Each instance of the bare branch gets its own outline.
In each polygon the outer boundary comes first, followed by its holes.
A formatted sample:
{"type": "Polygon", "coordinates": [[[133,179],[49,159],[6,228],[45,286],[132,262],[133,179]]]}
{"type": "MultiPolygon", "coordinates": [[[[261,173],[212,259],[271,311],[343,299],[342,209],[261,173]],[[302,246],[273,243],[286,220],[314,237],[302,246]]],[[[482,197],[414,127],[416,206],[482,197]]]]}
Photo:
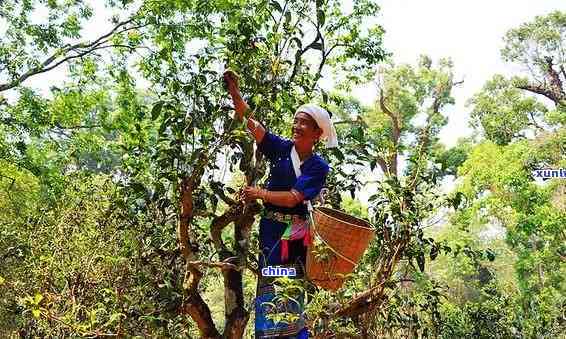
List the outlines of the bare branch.
{"type": "Polygon", "coordinates": [[[242,268],[230,263],[224,262],[212,262],[196,261],[192,261],[188,263],[191,265],[197,266],[201,266],[213,268],[220,268],[223,270],[234,270],[238,271],[242,270],[242,268]]]}
{"type": "Polygon", "coordinates": [[[549,78],[552,86],[557,95],[559,92],[563,97],[564,93],[562,82],[558,73],[554,70],[553,65],[553,60],[552,58],[548,56],[544,58],[546,63],[547,69],[548,74],[547,75],[549,78]]]}
{"type": "Polygon", "coordinates": [[[561,98],[556,96],[554,92],[540,85],[528,84],[525,85],[521,85],[517,86],[518,88],[542,95],[546,97],[551,100],[557,104],[559,104],[561,100],[562,100],[566,99],[566,98],[561,98]]]}
{"type": "Polygon", "coordinates": [[[220,216],[213,219],[211,225],[210,235],[214,245],[217,251],[221,251],[227,249],[221,238],[222,230],[231,223],[235,221],[239,216],[242,210],[242,206],[239,204],[233,204],[224,214],[220,216]]]}
{"type": "MultiPolygon", "coordinates": [[[[50,71],[63,63],[74,59],[82,57],[92,52],[97,49],[102,45],[107,42],[106,39],[115,34],[118,29],[134,21],[132,17],[131,19],[118,23],[111,31],[101,36],[92,42],[88,43],[83,42],[72,45],[65,45],[43,61],[40,65],[27,71],[18,77],[16,79],[4,84],[0,84],[0,92],[13,88],[19,85],[29,77],[50,71]],[[57,59],[66,55],[68,56],[56,62],[57,59]],[[75,51],[76,55],[68,55],[68,54],[75,51]]],[[[137,26],[124,29],[119,32],[120,33],[133,29],[139,28],[143,26],[137,26]]]]}
{"type": "Polygon", "coordinates": [[[186,275],[190,275],[190,277],[185,276],[185,281],[190,281],[190,286],[184,286],[188,288],[188,293],[181,306],[180,311],[183,314],[189,314],[196,323],[203,338],[218,338],[220,335],[213,322],[210,309],[199,293],[197,288],[201,278],[202,278],[202,273],[193,265],[187,264],[187,270],[186,275]]]}
{"type": "Polygon", "coordinates": [[[386,99],[384,95],[383,90],[384,89],[380,88],[380,96],[379,101],[380,107],[385,114],[389,116],[392,122],[393,126],[393,131],[392,140],[395,146],[396,144],[397,146],[400,135],[400,128],[399,119],[397,115],[395,114],[386,106],[385,101],[386,99]]]}
{"type": "Polygon", "coordinates": [[[380,93],[379,102],[382,112],[389,116],[392,122],[393,131],[392,132],[391,139],[393,143],[393,147],[389,155],[389,173],[392,175],[397,176],[397,165],[398,147],[400,136],[400,124],[398,115],[394,113],[386,106],[385,101],[386,99],[383,92],[383,90],[380,86],[380,93]]]}
{"type": "Polygon", "coordinates": [[[334,317],[345,317],[343,316],[352,317],[367,312],[380,305],[385,301],[386,297],[384,294],[385,283],[391,275],[392,270],[399,260],[402,253],[410,239],[405,239],[395,245],[395,250],[387,262],[380,266],[377,274],[379,283],[355,297],[352,301],[346,304],[333,314],[334,317]]]}

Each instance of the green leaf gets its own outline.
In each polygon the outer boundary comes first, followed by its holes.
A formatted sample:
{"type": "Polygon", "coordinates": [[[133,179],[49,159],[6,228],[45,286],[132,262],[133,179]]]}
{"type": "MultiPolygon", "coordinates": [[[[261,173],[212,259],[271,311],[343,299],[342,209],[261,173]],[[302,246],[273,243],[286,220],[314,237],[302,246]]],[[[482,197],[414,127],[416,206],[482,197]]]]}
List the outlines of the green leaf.
{"type": "Polygon", "coordinates": [[[324,26],[325,22],[325,13],[324,11],[319,9],[317,12],[317,18],[319,26],[320,27],[324,26]]]}
{"type": "Polygon", "coordinates": [[[291,42],[295,42],[298,48],[298,49],[302,49],[302,41],[297,37],[293,37],[291,40],[291,42]]]}
{"type": "Polygon", "coordinates": [[[37,319],[40,317],[41,313],[39,309],[33,309],[32,312],[33,317],[37,319]]]}
{"type": "Polygon", "coordinates": [[[425,266],[425,258],[423,252],[419,253],[416,259],[419,269],[422,272],[424,272],[425,266]]]}
{"type": "Polygon", "coordinates": [[[323,103],[327,104],[328,102],[328,93],[326,91],[322,90],[321,92],[322,92],[323,103]]]}
{"type": "Polygon", "coordinates": [[[435,297],[439,297],[441,295],[440,292],[439,292],[436,290],[431,290],[429,293],[429,295],[431,295],[435,297]]]}
{"type": "Polygon", "coordinates": [[[144,185],[138,182],[133,182],[130,186],[133,191],[138,194],[141,193],[145,193],[146,191],[146,189],[144,185]]]}
{"type": "Polygon", "coordinates": [[[439,252],[439,248],[436,244],[432,246],[430,253],[430,258],[431,260],[435,260],[439,252]]]}
{"type": "Polygon", "coordinates": [[[322,43],[316,42],[312,44],[311,43],[311,48],[319,50],[323,51],[323,47],[322,43]]]}
{"type": "Polygon", "coordinates": [[[334,156],[340,161],[343,161],[345,158],[342,152],[337,148],[332,148],[331,151],[334,156]]]}
{"type": "Polygon", "coordinates": [[[271,1],[270,4],[273,8],[280,12],[284,11],[283,10],[280,4],[276,1],[271,1]]]}
{"type": "Polygon", "coordinates": [[[290,21],[291,23],[292,15],[290,11],[289,11],[288,10],[285,14],[285,25],[289,25],[290,21]]]}
{"type": "Polygon", "coordinates": [[[487,249],[486,251],[486,255],[489,261],[494,261],[495,259],[495,254],[491,249],[487,249]]]}
{"type": "Polygon", "coordinates": [[[42,294],[38,293],[36,293],[33,300],[33,304],[38,305],[43,299],[43,298],[42,294]]]}
{"type": "Polygon", "coordinates": [[[371,159],[373,160],[370,160],[370,168],[372,172],[375,168],[377,164],[377,161],[375,159],[371,159]]]}
{"type": "Polygon", "coordinates": [[[152,120],[156,120],[159,116],[162,110],[163,106],[163,102],[162,101],[158,101],[153,107],[151,113],[151,118],[152,120]]]}

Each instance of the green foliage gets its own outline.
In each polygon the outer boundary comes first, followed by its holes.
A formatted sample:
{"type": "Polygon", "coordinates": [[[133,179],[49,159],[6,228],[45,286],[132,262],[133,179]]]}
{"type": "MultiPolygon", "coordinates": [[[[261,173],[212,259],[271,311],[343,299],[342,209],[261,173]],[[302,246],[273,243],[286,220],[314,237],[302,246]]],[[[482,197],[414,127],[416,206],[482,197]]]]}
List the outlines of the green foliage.
{"type": "MultiPolygon", "coordinates": [[[[175,310],[179,297],[170,281],[176,270],[167,269],[176,259],[165,248],[159,253],[153,252],[141,241],[140,234],[147,232],[119,205],[120,195],[115,184],[106,176],[73,175],[66,178],[66,188],[55,205],[45,205],[45,201],[38,199],[32,201],[34,206],[11,220],[2,219],[0,251],[3,261],[0,271],[3,278],[0,319],[5,336],[17,329],[27,335],[50,336],[72,333],[79,335],[91,335],[97,331],[129,333],[136,333],[143,329],[154,335],[182,336],[189,327],[184,329],[175,328],[175,323],[188,325],[185,320],[177,317],[175,310]],[[138,270],[143,264],[148,270],[138,270]]],[[[19,195],[26,193],[15,190],[12,194],[19,195]]],[[[166,239],[155,237],[162,244],[166,239]]]]}
{"type": "Polygon", "coordinates": [[[469,105],[473,105],[473,109],[471,115],[472,125],[483,130],[486,138],[500,145],[505,145],[517,139],[526,137],[525,133],[530,129],[543,129],[542,124],[546,123],[543,118],[548,109],[541,103],[534,98],[525,96],[521,90],[513,86],[513,80],[508,80],[500,75],[496,75],[484,85],[483,89],[478,93],[469,101],[469,105]]]}
{"type": "MultiPolygon", "coordinates": [[[[340,2],[310,3],[291,1],[286,4],[264,1],[222,1],[142,2],[136,11],[131,1],[107,1],[107,5],[117,13],[111,20],[114,30],[100,40],[84,41],[81,26],[96,13],[81,1],[65,5],[59,1],[3,2],[0,8],[9,25],[8,33],[0,42],[1,65],[5,81],[0,90],[19,89],[15,102],[1,101],[0,153],[3,164],[2,183],[7,189],[2,192],[2,245],[0,255],[4,259],[1,271],[3,295],[0,317],[3,330],[38,336],[112,334],[140,334],[152,336],[196,336],[198,332],[187,316],[178,315],[184,292],[182,286],[184,274],[175,231],[178,218],[180,180],[192,176],[199,183],[193,193],[194,218],[190,236],[195,246],[192,250],[204,259],[217,260],[209,235],[211,220],[226,209],[236,189],[218,179],[220,174],[261,178],[264,169],[249,166],[254,150],[242,127],[236,126],[227,114],[226,93],[221,83],[222,68],[231,67],[244,76],[240,79],[258,118],[277,132],[287,132],[285,124],[296,106],[319,95],[318,82],[325,67],[365,79],[383,55],[380,29],[362,26],[365,18],[374,15],[378,7],[368,1],[356,1],[352,13],[345,13],[340,2]],[[46,98],[20,85],[28,78],[69,62],[69,79],[62,88],[53,88],[46,98]],[[35,24],[30,19],[47,7],[46,23],[35,24]],[[150,89],[140,92],[139,82],[150,83],[150,89]],[[32,298],[36,292],[44,297],[40,300],[32,298]],[[318,62],[309,57],[319,52],[318,62]]],[[[203,288],[219,288],[207,278],[200,283],[203,288]]]]}
{"type": "MultiPolygon", "coordinates": [[[[481,327],[469,328],[467,336],[487,337],[490,333],[506,326],[511,332],[501,332],[499,336],[527,336],[554,337],[564,333],[560,312],[564,307],[564,272],[562,252],[565,239],[563,230],[557,225],[564,225],[566,214],[557,197],[561,194],[563,185],[560,181],[552,180],[544,184],[536,183],[533,179],[532,170],[544,168],[560,168],[564,162],[564,150],[561,146],[564,132],[560,118],[561,110],[560,97],[550,92],[560,90],[553,81],[537,88],[533,87],[531,79],[521,78],[506,79],[496,75],[471,101],[474,105],[475,126],[482,129],[490,141],[480,143],[473,148],[468,158],[459,169],[458,174],[463,180],[459,190],[465,195],[468,202],[467,212],[454,221],[462,225],[476,225],[476,231],[497,226],[506,243],[498,245],[499,251],[513,253],[512,260],[506,259],[514,268],[512,277],[500,264],[497,270],[507,284],[513,284],[513,289],[509,292],[502,283],[495,288],[499,297],[481,305],[466,303],[461,315],[478,324],[488,319],[481,327]],[[527,97],[521,90],[542,94],[554,101],[557,109],[549,109],[531,97],[527,97]],[[501,324],[494,328],[489,324],[501,324]]],[[[503,53],[507,60],[527,64],[535,68],[531,77],[552,77],[554,73],[547,62],[563,64],[562,56],[551,52],[562,42],[563,38],[552,33],[556,29],[560,30],[560,13],[554,13],[546,17],[541,17],[508,33],[503,53]],[[553,56],[551,60],[538,54],[542,50],[553,56]],[[532,50],[537,45],[541,50],[532,50]]]]}
{"type": "Polygon", "coordinates": [[[441,173],[445,173],[447,175],[452,175],[456,176],[458,168],[462,165],[467,158],[471,150],[472,146],[471,140],[460,139],[455,147],[446,150],[441,144],[435,151],[436,157],[441,165],[440,170],[441,173]]]}
{"type": "MultiPolygon", "coordinates": [[[[224,68],[236,71],[255,117],[277,134],[288,135],[290,118],[299,103],[319,101],[334,113],[342,147],[320,151],[332,164],[327,201],[332,206],[371,220],[378,235],[343,288],[335,293],[314,290],[290,280],[280,281],[280,301],[288,301],[307,290],[309,302],[306,311],[311,330],[326,336],[517,337],[557,337],[563,334],[564,284],[564,184],[556,179],[541,185],[532,181],[531,170],[545,166],[564,167],[564,108],[559,99],[551,109],[521,92],[549,72],[547,54],[552,56],[552,70],[561,71],[564,14],[556,12],[508,32],[503,56],[510,61],[536,67],[532,78],[495,76],[472,100],[474,126],[484,131],[487,141],[461,140],[455,148],[447,149],[438,142],[438,133],[448,120],[443,113],[454,101],[451,93],[455,85],[452,62],[422,56],[415,65],[378,64],[388,55],[382,48],[383,28],[366,24],[380,8],[371,0],[354,1],[348,13],[340,1],[106,1],[114,31],[95,45],[84,39],[83,24],[97,13],[82,1],[2,1],[0,15],[8,23],[6,34],[0,40],[0,91],[14,90],[11,101],[0,99],[0,336],[100,336],[197,337],[201,335],[194,320],[186,314],[185,264],[178,244],[179,194],[188,179],[192,180],[189,240],[195,261],[220,261],[235,253],[253,269],[257,235],[255,229],[241,245],[235,232],[222,232],[223,249],[211,240],[211,225],[234,206],[239,186],[263,182],[266,164],[256,154],[243,126],[234,122],[221,79],[224,68]],[[30,76],[49,70],[61,61],[70,70],[66,83],[44,95],[21,85],[30,76]],[[370,288],[377,292],[377,307],[353,318],[333,317],[333,313],[370,288]],[[370,80],[378,74],[381,99],[375,107],[365,107],[346,93],[353,86],[370,80]],[[354,198],[369,183],[364,181],[368,170],[383,175],[365,207],[354,198]],[[444,196],[438,186],[445,175],[458,175],[458,189],[444,196]],[[320,88],[319,81],[330,73],[338,86],[328,93],[320,88]],[[445,212],[449,224],[443,228],[432,227],[445,212]],[[47,13],[44,22],[35,19],[38,13],[47,13]],[[46,56],[54,59],[42,66],[46,56]]],[[[234,290],[225,284],[226,271],[203,267],[199,289],[218,329],[227,323],[227,301],[234,290]]],[[[252,310],[256,278],[246,272],[238,283],[243,295],[241,320],[252,310]]],[[[318,254],[332,254],[323,248],[318,254]]]]}
{"type": "Polygon", "coordinates": [[[531,70],[531,74],[535,79],[542,80],[545,78],[548,70],[548,63],[545,58],[550,58],[554,65],[562,66],[566,64],[566,57],[564,54],[564,43],[566,40],[566,34],[564,29],[566,26],[566,15],[564,12],[556,11],[544,16],[538,16],[532,21],[521,25],[517,28],[509,30],[504,39],[505,46],[502,50],[503,60],[524,65],[532,66],[531,70]]]}

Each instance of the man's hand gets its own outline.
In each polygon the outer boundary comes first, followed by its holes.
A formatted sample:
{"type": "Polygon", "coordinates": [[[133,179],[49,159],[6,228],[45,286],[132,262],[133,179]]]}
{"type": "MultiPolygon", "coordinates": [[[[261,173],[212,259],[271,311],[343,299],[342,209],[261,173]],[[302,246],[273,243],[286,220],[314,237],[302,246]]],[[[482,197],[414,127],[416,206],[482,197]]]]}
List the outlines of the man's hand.
{"type": "Polygon", "coordinates": [[[293,207],[300,203],[304,200],[304,195],[296,190],[292,189],[289,191],[270,191],[256,187],[247,186],[243,189],[242,194],[243,197],[246,202],[250,202],[261,198],[264,202],[283,207],[293,207]]]}
{"type": "Polygon", "coordinates": [[[244,188],[243,193],[244,200],[247,202],[251,202],[258,199],[264,199],[266,190],[255,187],[249,186],[244,188]]]}
{"type": "Polygon", "coordinates": [[[233,71],[229,70],[224,72],[223,76],[228,90],[230,94],[234,97],[234,96],[239,94],[239,82],[238,77],[233,71]]]}
{"type": "Polygon", "coordinates": [[[238,76],[232,71],[228,70],[229,71],[225,71],[223,76],[226,86],[234,104],[236,112],[236,118],[241,121],[242,121],[244,117],[244,113],[249,109],[249,107],[242,97],[239,88],[238,76]]]}

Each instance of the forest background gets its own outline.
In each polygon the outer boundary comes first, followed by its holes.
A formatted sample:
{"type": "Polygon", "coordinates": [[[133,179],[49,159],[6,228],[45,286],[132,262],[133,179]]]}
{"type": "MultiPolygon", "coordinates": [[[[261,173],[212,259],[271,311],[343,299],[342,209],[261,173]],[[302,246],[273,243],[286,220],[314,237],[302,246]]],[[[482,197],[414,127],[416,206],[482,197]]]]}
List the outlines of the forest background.
{"type": "MultiPolygon", "coordinates": [[[[335,337],[556,338],[566,333],[566,197],[565,178],[543,180],[532,175],[537,168],[566,168],[566,8],[531,16],[500,35],[499,63],[509,65],[507,74],[492,74],[482,86],[460,100],[455,94],[468,80],[465,66],[459,66],[448,56],[417,55],[400,60],[387,47],[388,34],[379,21],[415,23],[412,30],[419,31],[419,10],[392,17],[374,1],[217,0],[119,1],[6,0],[0,3],[0,290],[0,336],[121,336],[237,338],[252,337],[256,263],[258,204],[242,204],[234,194],[244,185],[264,182],[266,165],[243,128],[232,120],[232,108],[221,78],[227,67],[240,73],[242,86],[260,121],[273,131],[287,136],[295,106],[314,100],[333,112],[341,143],[339,150],[319,150],[331,164],[328,205],[371,220],[377,235],[353,275],[339,292],[331,293],[286,281],[284,295],[291,297],[295,289],[308,289],[310,302],[306,311],[314,335],[335,337]],[[442,142],[446,131],[464,131],[469,122],[470,134],[442,142]],[[108,28],[97,33],[93,25],[108,28]],[[52,81],[55,73],[64,81],[52,81]]],[[[423,21],[423,27],[443,25],[448,33],[459,22],[423,21]]],[[[451,43],[450,33],[438,40],[451,43]]],[[[458,45],[467,37],[452,40],[458,45]]]]}

